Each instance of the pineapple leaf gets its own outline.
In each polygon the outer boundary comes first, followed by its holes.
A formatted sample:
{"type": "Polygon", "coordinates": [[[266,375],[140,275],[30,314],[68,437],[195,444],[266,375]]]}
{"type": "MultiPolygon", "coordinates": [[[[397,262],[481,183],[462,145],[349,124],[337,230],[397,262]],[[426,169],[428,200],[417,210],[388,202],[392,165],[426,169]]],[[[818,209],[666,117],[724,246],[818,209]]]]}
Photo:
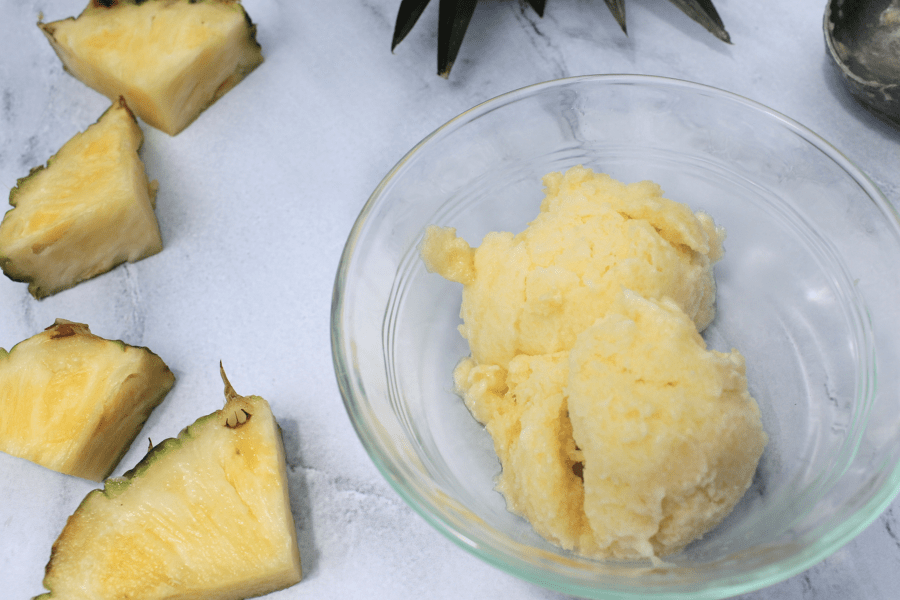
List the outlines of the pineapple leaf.
{"type": "Polygon", "coordinates": [[[621,28],[623,32],[627,35],[625,5],[625,0],[605,0],[606,4],[621,28]]]}
{"type": "Polygon", "coordinates": [[[438,75],[447,78],[461,46],[469,22],[477,4],[477,0],[440,0],[439,9],[438,50],[438,75]]]}
{"type": "Polygon", "coordinates": [[[729,35],[711,0],[669,0],[691,18],[700,24],[719,39],[727,43],[731,43],[729,35]]]}
{"type": "Polygon", "coordinates": [[[546,3],[546,0],[526,0],[532,7],[539,16],[542,18],[546,3]]]}
{"type": "Polygon", "coordinates": [[[399,9],[394,31],[391,49],[393,51],[396,47],[406,36],[410,32],[430,0],[402,0],[399,9]]]}
{"type": "MultiPolygon", "coordinates": [[[[440,0],[439,11],[438,44],[438,74],[445,78],[449,77],[450,71],[460,49],[464,35],[478,0],[440,0]]],[[[731,43],[729,35],[711,0],[669,0],[677,7],[692,19],[697,22],[722,41],[731,43]]],[[[391,46],[392,52],[412,29],[430,0],[401,0],[391,46]]],[[[604,0],[623,32],[627,34],[625,11],[625,0],[604,0]]],[[[525,0],[542,18],[547,0],[525,0]]]]}

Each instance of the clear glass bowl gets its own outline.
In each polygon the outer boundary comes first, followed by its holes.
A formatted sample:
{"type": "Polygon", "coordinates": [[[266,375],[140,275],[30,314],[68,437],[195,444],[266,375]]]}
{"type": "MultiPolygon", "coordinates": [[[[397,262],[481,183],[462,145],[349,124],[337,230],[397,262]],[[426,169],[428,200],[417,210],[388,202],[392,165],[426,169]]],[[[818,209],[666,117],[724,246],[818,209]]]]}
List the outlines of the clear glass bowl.
{"type": "Polygon", "coordinates": [[[374,463],[400,495],[435,528],[467,550],[502,569],[548,588],[592,598],[721,598],[765,587],[807,569],[853,538],[886,508],[900,487],[900,334],[900,224],[897,213],[859,169],[821,138],[786,117],[746,99],[698,84],[645,76],[591,76],[550,82],[515,91],[481,104],[437,130],[407,154],[374,191],[349,236],[336,279],[332,313],[332,349],[337,378],[351,420],[374,463]],[[475,247],[490,230],[520,231],[538,213],[544,174],[582,164],[626,182],[649,179],[661,184],[667,196],[709,213],[728,231],[725,257],[717,266],[718,314],[703,336],[717,350],[740,349],[746,358],[750,391],[758,401],[770,439],[753,485],[732,514],[716,529],[663,564],[600,561],[579,557],[547,543],[522,519],[509,513],[493,482],[500,468],[489,437],[453,392],[452,370],[469,349],[457,330],[461,287],[426,271],[416,249],[428,224],[452,226],[475,247]]]}

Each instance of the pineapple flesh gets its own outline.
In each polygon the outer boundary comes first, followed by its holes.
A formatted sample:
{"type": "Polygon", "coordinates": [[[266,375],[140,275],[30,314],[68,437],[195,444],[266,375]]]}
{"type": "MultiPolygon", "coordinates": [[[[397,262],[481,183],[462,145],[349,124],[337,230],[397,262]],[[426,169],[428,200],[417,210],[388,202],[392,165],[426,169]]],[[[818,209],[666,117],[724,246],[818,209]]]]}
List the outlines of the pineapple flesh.
{"type": "Polygon", "coordinates": [[[162,240],[154,209],[157,183],[149,182],[138,152],[143,140],[141,129],[125,102],[120,98],[93,124],[69,140],[44,166],[36,167],[10,191],[9,202],[14,208],[6,213],[0,226],[0,267],[10,279],[29,283],[29,292],[38,299],[54,294],[107,271],[124,262],[134,262],[157,253],[162,249],[162,240]]]}
{"type": "Polygon", "coordinates": [[[261,595],[296,584],[302,578],[300,556],[289,498],[285,458],[280,429],[267,402],[259,396],[241,397],[234,392],[226,381],[226,407],[196,421],[176,437],[157,444],[137,466],[122,477],[108,479],[104,489],[90,492],[70,518],[53,547],[43,584],[49,591],[35,600],[198,599],[234,600],[261,595]]]}
{"type": "Polygon", "coordinates": [[[8,352],[0,349],[0,450],[60,472],[97,481],[107,477],[128,449],[152,411],[160,404],[174,384],[174,375],[159,357],[148,350],[105,339],[90,333],[87,325],[57,319],[54,325],[15,346],[8,352]]]}
{"type": "Polygon", "coordinates": [[[256,28],[238,0],[91,0],[80,16],[48,23],[38,23],[68,72],[90,87],[112,99],[122,96],[135,113],[148,124],[174,136],[185,128],[204,110],[236,85],[263,61],[261,49],[255,38],[256,28]]]}

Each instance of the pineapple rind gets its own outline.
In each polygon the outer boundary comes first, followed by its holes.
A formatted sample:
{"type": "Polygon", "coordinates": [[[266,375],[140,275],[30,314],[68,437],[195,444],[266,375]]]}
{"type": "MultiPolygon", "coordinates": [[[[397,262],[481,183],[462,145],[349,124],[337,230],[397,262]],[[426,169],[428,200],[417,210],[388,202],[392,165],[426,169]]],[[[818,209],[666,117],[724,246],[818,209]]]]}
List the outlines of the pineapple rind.
{"type": "Polygon", "coordinates": [[[162,248],[162,238],[153,208],[156,185],[149,182],[138,152],[143,140],[143,134],[124,100],[118,99],[87,130],[74,136],[42,167],[33,168],[29,175],[20,179],[10,193],[10,204],[14,207],[6,213],[0,226],[0,267],[9,279],[28,283],[30,292],[37,300],[72,287],[80,282],[106,272],[124,262],[135,262],[159,252],[162,248]]]}
{"type": "Polygon", "coordinates": [[[9,203],[12,207],[16,207],[18,205],[17,196],[20,190],[28,180],[35,176],[49,166],[51,161],[49,159],[45,165],[41,165],[31,168],[27,176],[17,179],[16,186],[11,189],[9,196],[9,203]]]}
{"type": "Polygon", "coordinates": [[[258,396],[229,399],[224,409],[201,418],[174,437],[155,445],[139,463],[122,477],[109,479],[102,490],[91,491],[70,518],[53,548],[43,584],[50,592],[37,597],[46,600],[107,600],[136,597],[146,600],[198,600],[202,599],[233,600],[262,595],[297,583],[302,576],[294,523],[291,515],[284,450],[280,430],[267,402],[258,396]],[[228,416],[243,407],[251,416],[243,425],[228,427],[228,416]]]}
{"type": "Polygon", "coordinates": [[[127,451],[152,411],[161,403],[174,384],[174,375],[157,355],[146,348],[130,346],[118,340],[107,340],[91,333],[87,325],[59,319],[44,331],[13,346],[9,352],[0,350],[0,410],[4,411],[0,424],[0,450],[60,472],[97,481],[109,475],[127,451]]]}
{"type": "Polygon", "coordinates": [[[38,23],[68,72],[88,86],[112,99],[122,95],[138,116],[148,124],[174,136],[188,126],[207,108],[241,81],[263,61],[261,48],[256,39],[256,27],[238,0],[205,0],[201,2],[186,0],[122,0],[107,6],[92,0],[79,16],[49,23],[38,23]]]}

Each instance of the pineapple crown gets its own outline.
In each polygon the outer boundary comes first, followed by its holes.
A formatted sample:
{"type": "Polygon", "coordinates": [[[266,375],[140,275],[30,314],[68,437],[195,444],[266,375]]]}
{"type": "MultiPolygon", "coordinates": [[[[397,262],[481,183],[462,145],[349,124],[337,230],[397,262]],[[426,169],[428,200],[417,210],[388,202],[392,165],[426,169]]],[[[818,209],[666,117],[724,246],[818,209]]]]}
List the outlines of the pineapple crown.
{"type": "MultiPolygon", "coordinates": [[[[441,77],[448,78],[462,43],[467,28],[478,0],[440,0],[438,22],[438,73],[441,77]]],[[[730,38],[711,0],[669,0],[676,6],[718,38],[730,44],[730,38]]],[[[401,0],[391,46],[392,52],[412,29],[430,0],[401,0]]],[[[625,0],[604,0],[623,31],[627,35],[625,15],[625,0]]],[[[546,0],[525,0],[539,16],[543,16],[546,0]]]]}

